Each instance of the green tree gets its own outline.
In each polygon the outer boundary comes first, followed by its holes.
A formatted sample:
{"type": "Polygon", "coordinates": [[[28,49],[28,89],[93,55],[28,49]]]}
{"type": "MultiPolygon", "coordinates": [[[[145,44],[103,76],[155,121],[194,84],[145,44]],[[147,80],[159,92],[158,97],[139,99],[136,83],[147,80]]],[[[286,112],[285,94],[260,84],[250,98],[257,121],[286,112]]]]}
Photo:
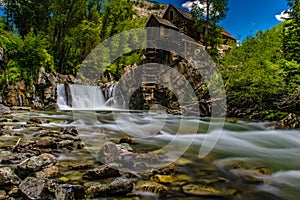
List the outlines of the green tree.
{"type": "Polygon", "coordinates": [[[144,18],[135,17],[137,13],[133,8],[133,3],[127,0],[119,0],[117,1],[105,0],[39,0],[25,1],[21,0],[4,0],[5,10],[7,17],[7,21],[11,28],[11,30],[15,30],[23,39],[30,33],[36,36],[40,35],[48,42],[47,49],[50,54],[54,57],[55,64],[55,68],[59,73],[66,74],[73,74],[75,75],[81,63],[89,53],[94,48],[100,43],[112,36],[123,31],[144,26],[146,22],[144,18]]]}
{"type": "Polygon", "coordinates": [[[213,55],[214,55],[218,52],[217,47],[222,43],[221,36],[222,31],[220,27],[219,28],[218,23],[224,19],[225,19],[227,13],[229,9],[228,4],[228,0],[201,0],[199,1],[202,6],[199,6],[199,5],[195,3],[193,4],[191,12],[193,16],[196,21],[195,26],[204,34],[204,38],[203,38],[206,51],[207,50],[213,55]]]}
{"type": "Polygon", "coordinates": [[[283,40],[283,49],[285,57],[288,60],[294,60],[299,63],[300,63],[300,4],[299,0],[288,0],[288,5],[292,7],[291,8],[289,12],[290,14],[290,18],[285,24],[283,40]]]}
{"type": "Polygon", "coordinates": [[[47,32],[47,27],[48,29],[51,13],[50,6],[52,1],[46,0],[33,0],[29,1],[17,0],[2,0],[5,7],[5,12],[7,20],[7,23],[16,28],[18,33],[22,36],[24,36],[32,30],[36,33],[40,31],[47,32]]]}
{"type": "Polygon", "coordinates": [[[289,73],[286,67],[295,67],[284,59],[281,49],[282,43],[282,34],[283,24],[280,25],[270,30],[257,32],[256,36],[246,38],[241,44],[242,45],[236,47],[222,59],[222,64],[220,68],[226,87],[229,106],[229,109],[235,108],[244,109],[254,109],[255,111],[272,110],[279,110],[278,106],[285,95],[288,95],[288,87],[289,81],[287,78],[287,73],[289,73]]]}

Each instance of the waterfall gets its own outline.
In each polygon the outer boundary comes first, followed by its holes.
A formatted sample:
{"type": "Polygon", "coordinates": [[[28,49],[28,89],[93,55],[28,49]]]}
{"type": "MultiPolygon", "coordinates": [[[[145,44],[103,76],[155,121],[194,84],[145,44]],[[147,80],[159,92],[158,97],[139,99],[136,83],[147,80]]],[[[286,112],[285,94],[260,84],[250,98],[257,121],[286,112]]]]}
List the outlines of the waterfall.
{"type": "Polygon", "coordinates": [[[103,94],[99,87],[95,86],[78,85],[74,84],[73,85],[65,84],[58,84],[57,87],[57,104],[59,109],[62,110],[98,110],[107,109],[107,106],[105,104],[105,99],[103,94]]]}
{"type": "Polygon", "coordinates": [[[19,93],[18,95],[19,105],[21,108],[23,106],[23,102],[22,97],[19,93]]]}

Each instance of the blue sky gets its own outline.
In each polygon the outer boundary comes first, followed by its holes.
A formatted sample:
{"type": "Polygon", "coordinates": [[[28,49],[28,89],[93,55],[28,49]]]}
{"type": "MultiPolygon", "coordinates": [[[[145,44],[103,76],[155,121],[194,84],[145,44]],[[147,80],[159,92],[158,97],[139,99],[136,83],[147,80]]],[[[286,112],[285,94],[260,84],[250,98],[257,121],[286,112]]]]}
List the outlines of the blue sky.
{"type": "MultiPolygon", "coordinates": [[[[267,30],[280,23],[281,22],[276,19],[275,15],[279,15],[283,11],[288,9],[287,2],[286,0],[228,0],[230,10],[229,11],[225,20],[222,21],[220,25],[222,26],[229,32],[238,39],[241,40],[245,39],[248,35],[254,35],[257,30],[267,30]]],[[[171,4],[181,8],[183,3],[187,2],[187,0],[155,0],[162,3],[171,4]]],[[[188,1],[194,1],[190,0],[188,1]]]]}

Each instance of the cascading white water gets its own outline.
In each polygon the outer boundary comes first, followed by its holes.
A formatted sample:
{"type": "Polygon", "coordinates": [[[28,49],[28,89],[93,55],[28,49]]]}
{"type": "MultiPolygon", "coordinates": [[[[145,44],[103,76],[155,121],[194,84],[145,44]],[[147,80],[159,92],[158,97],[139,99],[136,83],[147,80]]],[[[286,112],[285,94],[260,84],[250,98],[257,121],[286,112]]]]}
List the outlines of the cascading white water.
{"type": "Polygon", "coordinates": [[[105,99],[103,94],[99,87],[95,86],[78,85],[74,84],[73,85],[69,85],[70,93],[71,94],[66,94],[66,89],[65,84],[58,84],[57,87],[57,103],[59,110],[98,110],[107,109],[107,106],[105,104],[105,99]],[[67,95],[71,96],[71,101],[73,102],[68,102],[68,100],[67,95]]]}

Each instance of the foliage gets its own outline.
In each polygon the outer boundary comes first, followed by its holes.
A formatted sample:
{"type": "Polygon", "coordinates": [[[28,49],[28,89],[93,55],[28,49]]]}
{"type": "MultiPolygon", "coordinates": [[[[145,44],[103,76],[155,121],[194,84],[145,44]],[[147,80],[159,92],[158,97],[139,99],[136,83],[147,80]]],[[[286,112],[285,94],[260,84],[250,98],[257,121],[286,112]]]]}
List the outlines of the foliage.
{"type": "Polygon", "coordinates": [[[5,70],[1,77],[0,81],[2,85],[13,84],[14,82],[22,79],[29,84],[33,84],[33,81],[37,79],[38,73],[40,66],[44,66],[48,71],[52,70],[54,67],[53,57],[48,53],[47,48],[47,41],[40,35],[36,36],[33,32],[29,32],[23,39],[20,36],[4,30],[5,25],[2,23],[0,23],[0,45],[4,50],[8,59],[8,63],[4,70],[5,70]]]}
{"type": "Polygon", "coordinates": [[[290,19],[285,23],[285,26],[283,34],[283,47],[285,58],[288,60],[294,60],[299,63],[300,63],[300,2],[297,0],[288,0],[288,3],[290,7],[291,5],[291,10],[289,11],[290,15],[290,19]]]}
{"type": "Polygon", "coordinates": [[[196,22],[195,27],[197,27],[203,34],[204,35],[203,40],[206,50],[211,54],[213,58],[217,58],[218,56],[218,48],[222,43],[221,35],[222,31],[220,27],[217,24],[224,19],[225,19],[227,13],[229,9],[228,6],[228,0],[200,0],[200,2],[203,6],[204,7],[200,7],[198,4],[194,3],[192,7],[191,13],[193,17],[196,22]]]}
{"type": "MultiPolygon", "coordinates": [[[[9,28],[20,36],[18,40],[25,40],[29,37],[36,40],[41,40],[40,42],[44,48],[42,52],[47,52],[48,56],[54,59],[54,69],[60,73],[65,74],[76,74],[82,62],[86,57],[96,46],[110,37],[121,32],[134,28],[143,27],[146,23],[146,18],[133,18],[138,15],[132,7],[133,3],[126,0],[110,1],[112,0],[66,0],[62,1],[58,0],[34,0],[30,1],[16,0],[4,0],[6,18],[6,22],[9,28]]],[[[38,61],[27,65],[37,65],[38,61]]],[[[18,52],[21,57],[20,48],[18,52]]]]}
{"type": "Polygon", "coordinates": [[[283,99],[292,94],[297,88],[300,82],[300,77],[294,75],[298,68],[297,62],[285,60],[282,48],[282,31],[286,24],[280,24],[280,25],[264,32],[257,32],[256,36],[249,37],[224,57],[220,69],[226,84],[227,95],[230,107],[243,108],[254,108],[257,110],[262,110],[266,109],[273,110],[281,110],[286,111],[281,106],[285,100],[283,99]]]}

